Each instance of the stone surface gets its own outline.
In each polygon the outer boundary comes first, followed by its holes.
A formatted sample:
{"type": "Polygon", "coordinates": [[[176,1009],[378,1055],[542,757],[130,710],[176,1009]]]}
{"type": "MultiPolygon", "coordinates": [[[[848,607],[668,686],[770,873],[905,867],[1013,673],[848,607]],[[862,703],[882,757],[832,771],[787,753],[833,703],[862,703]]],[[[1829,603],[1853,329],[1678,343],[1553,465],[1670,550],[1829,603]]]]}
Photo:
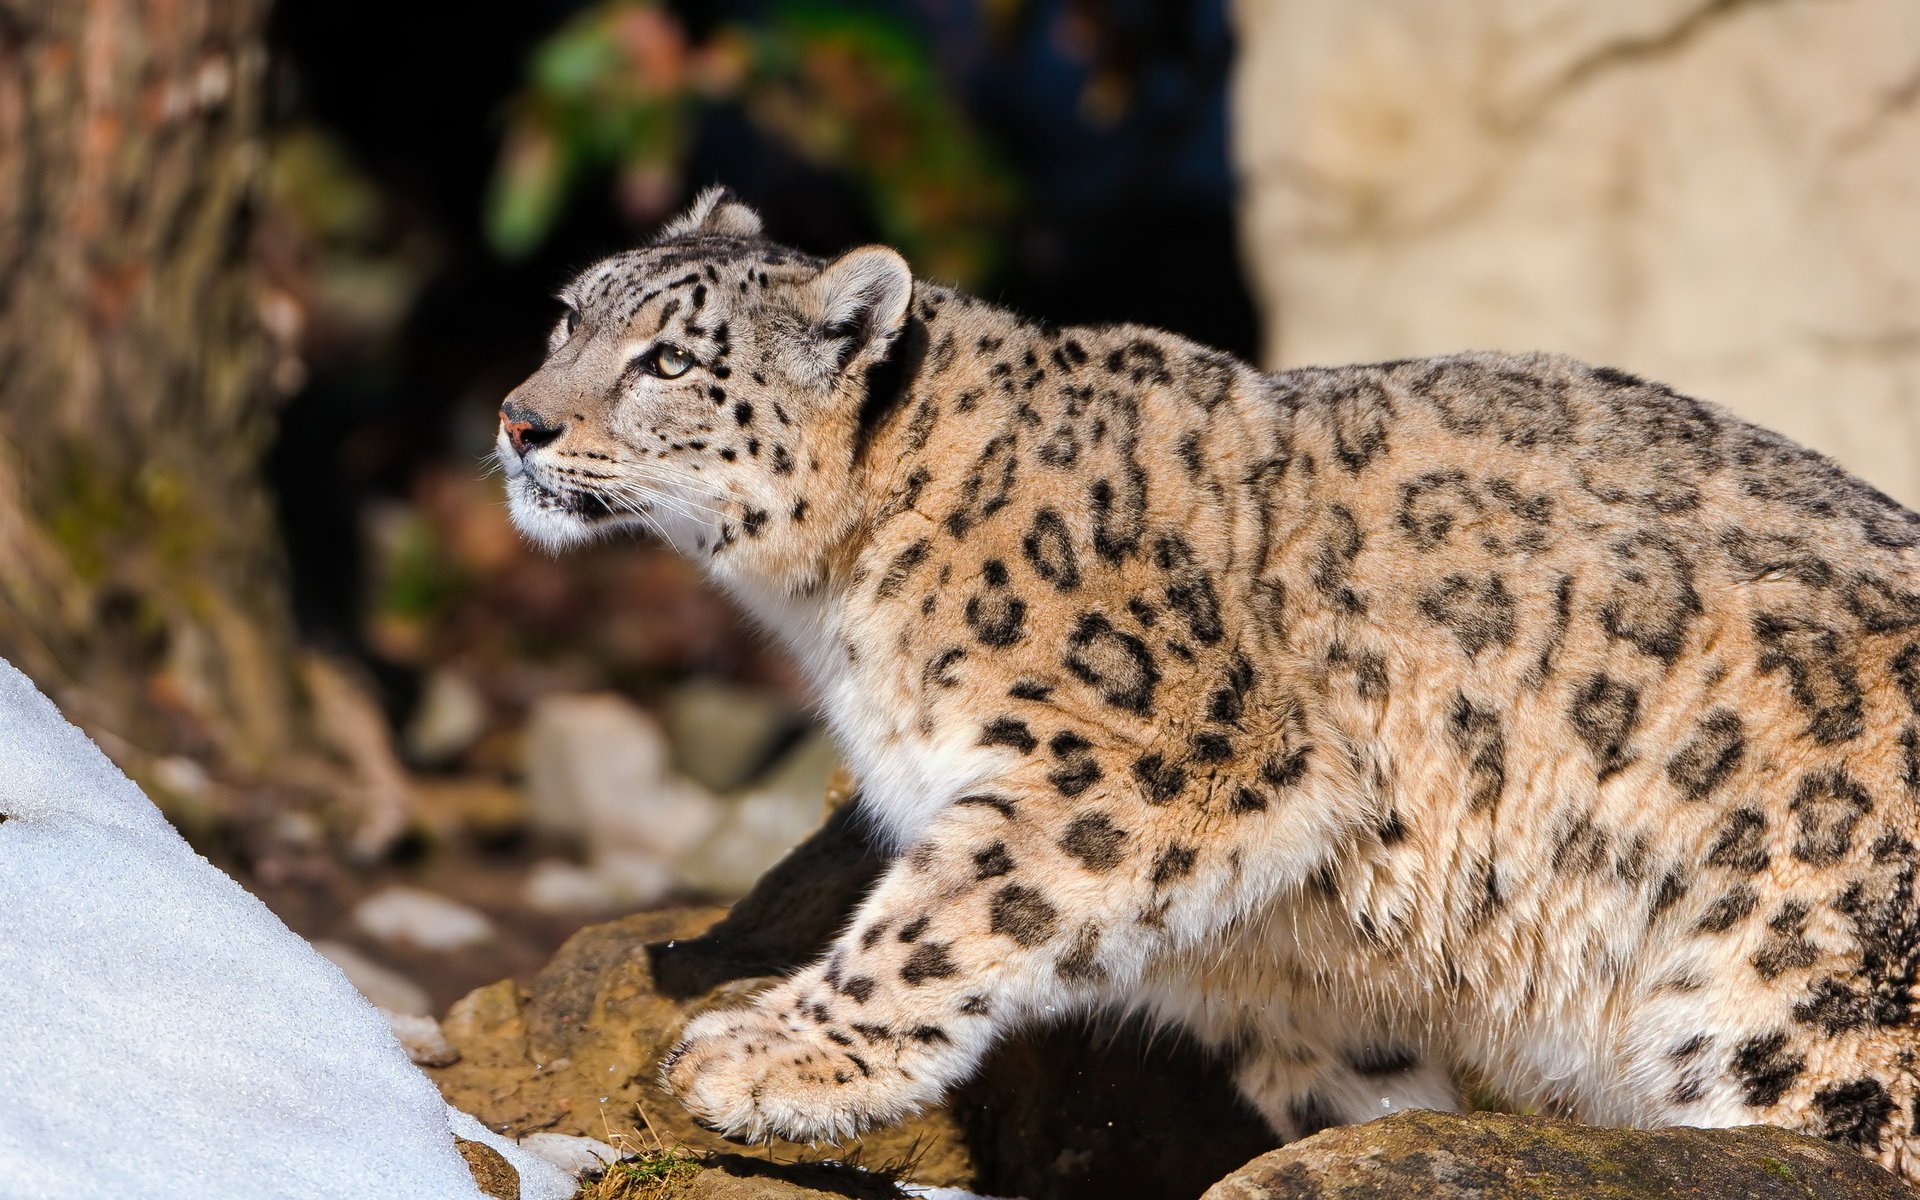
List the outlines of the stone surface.
{"type": "MultiPolygon", "coordinates": [[[[776,897],[744,900],[731,916],[718,908],[678,909],[642,914],[587,928],[571,938],[523,992],[511,979],[477,990],[453,1005],[441,1026],[463,1059],[449,1068],[429,1071],[450,1102],[512,1137],[543,1130],[651,1146],[658,1139],[693,1150],[723,1151],[733,1148],[718,1136],[698,1128],[657,1082],[658,1066],[688,1015],[708,1005],[739,999],[823,945],[874,869],[846,829],[831,844],[787,862],[776,897]]],[[[971,1171],[954,1122],[946,1113],[935,1113],[863,1140],[857,1151],[871,1159],[904,1158],[915,1143],[930,1148],[920,1171],[931,1183],[962,1182],[971,1171]]],[[[856,1150],[775,1143],[772,1153],[783,1160],[844,1156],[856,1150]]]]}
{"type": "MultiPolygon", "coordinates": [[[[692,1150],[728,1151],[732,1146],[695,1125],[657,1082],[658,1064],[688,1016],[713,1005],[737,1003],[779,974],[815,956],[841,926],[882,865],[863,840],[855,812],[841,804],[821,828],[786,857],[732,911],[710,908],[640,914],[580,931],[523,990],[509,979],[478,990],[456,1003],[441,1025],[462,1059],[451,1067],[428,1070],[450,1102],[514,1137],[537,1131],[600,1137],[621,1145],[683,1145],[692,1150]]],[[[1262,1125],[1236,1104],[1225,1071],[1173,1037],[1076,1023],[1014,1039],[999,1049],[947,1107],[840,1147],[775,1143],[766,1153],[783,1162],[844,1158],[876,1166],[912,1161],[915,1181],[1040,1200],[1097,1195],[1114,1200],[1191,1196],[1274,1142],[1262,1125]],[[1178,1097],[1177,1104],[1142,1104],[1143,1096],[1178,1097]]]]}
{"type": "Polygon", "coordinates": [[[403,746],[412,762],[427,765],[439,765],[455,760],[476,742],[485,731],[489,715],[486,698],[469,676],[455,668],[441,666],[429,672],[424,682],[420,699],[403,732],[403,746]]]}
{"type": "Polygon", "coordinates": [[[747,784],[768,767],[783,746],[805,728],[805,721],[790,703],[772,691],[702,677],[676,687],[662,697],[661,714],[672,747],[675,764],[686,776],[715,791],[728,792],[747,784]]]}
{"type": "Polygon", "coordinates": [[[611,694],[546,696],[530,712],[526,737],[526,780],[532,822],[540,832],[578,842],[592,855],[643,854],[671,865],[711,834],[722,817],[720,802],[702,787],[671,773],[667,741],[657,722],[629,701],[611,694]]]}
{"type": "Polygon", "coordinates": [[[385,887],[357,903],[350,915],[355,926],[369,937],[386,944],[439,952],[455,951],[487,941],[496,933],[490,919],[477,910],[439,894],[412,887],[396,885],[385,887]]]}
{"type": "Polygon", "coordinates": [[[1237,53],[1231,100],[1245,265],[1263,316],[1269,366],[1356,362],[1470,349],[1559,350],[1665,381],[1818,447],[1909,505],[1920,503],[1920,161],[1920,9],[1908,0],[1838,0],[1817,4],[1651,0],[1475,0],[1439,5],[1422,0],[1236,0],[1237,53]]]}
{"type": "Polygon", "coordinates": [[[677,875],[673,867],[651,856],[637,853],[599,854],[584,865],[557,859],[541,860],[528,871],[522,894],[528,906],[546,913],[607,913],[655,905],[673,889],[677,875]]]}
{"type": "Polygon", "coordinates": [[[456,1148],[466,1162],[480,1191],[496,1200],[520,1200],[520,1181],[518,1172],[498,1151],[479,1142],[455,1137],[456,1148]]]}
{"type": "Polygon", "coordinates": [[[520,1146],[529,1152],[576,1176],[587,1170],[616,1162],[622,1156],[615,1148],[597,1138],[549,1132],[535,1132],[527,1135],[520,1140],[520,1146]]]}
{"type": "Polygon", "coordinates": [[[721,824],[709,838],[676,865],[679,881],[692,893],[719,899],[732,899],[747,894],[761,875],[818,826],[822,811],[822,796],[838,755],[827,735],[817,732],[796,743],[752,788],[729,804],[721,824]]]}
{"type": "Polygon", "coordinates": [[[1405,1112],[1360,1126],[1331,1129],[1257,1158],[1210,1188],[1202,1200],[1593,1200],[1910,1200],[1917,1194],[1894,1176],[1845,1148],[1775,1128],[1626,1130],[1599,1128],[1545,1118],[1486,1113],[1462,1114],[1405,1112]]]}
{"type": "Polygon", "coordinates": [[[432,1017],[382,1010],[393,1032],[412,1062],[418,1065],[444,1067],[458,1061],[459,1053],[446,1039],[437,1021],[432,1017]]]}

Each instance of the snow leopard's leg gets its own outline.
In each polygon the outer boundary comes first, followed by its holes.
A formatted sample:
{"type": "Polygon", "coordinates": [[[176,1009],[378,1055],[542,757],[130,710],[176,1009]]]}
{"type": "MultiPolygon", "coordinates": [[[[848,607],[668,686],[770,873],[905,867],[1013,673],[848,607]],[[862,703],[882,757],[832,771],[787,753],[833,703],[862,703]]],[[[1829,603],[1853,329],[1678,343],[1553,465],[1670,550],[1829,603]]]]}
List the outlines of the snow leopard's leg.
{"type": "Polygon", "coordinates": [[[1282,805],[1227,811],[1230,792],[1217,803],[1153,804],[1130,790],[1075,789],[1071,804],[1053,787],[1007,786],[958,800],[941,813],[921,841],[891,867],[825,958],[760,996],[750,1008],[708,1013],[691,1022],[665,1069],[667,1083],[700,1121],[729,1134],[830,1140],[905,1116],[968,1075],[1001,1031],[1031,1019],[1058,1016],[1127,994],[1156,956],[1211,935],[1289,874],[1300,878],[1310,866],[1311,836],[1281,839],[1272,830],[1282,805]]]}
{"type": "Polygon", "coordinates": [[[1431,1023],[1412,1012],[1386,1013],[1376,1004],[1344,1004],[1308,984],[1245,927],[1229,944],[1199,949],[1163,966],[1142,990],[1135,1004],[1153,1021],[1184,1030],[1232,1064],[1235,1083],[1243,1098],[1284,1141],[1292,1141],[1330,1126],[1360,1123],[1407,1108],[1458,1111],[1461,1099],[1445,1055],[1429,1046],[1422,1033],[1431,1023]]]}
{"type": "Polygon", "coordinates": [[[1234,1080],[1243,1097],[1285,1141],[1293,1141],[1332,1126],[1358,1124],[1405,1109],[1461,1110],[1460,1096],[1447,1066],[1422,1052],[1414,1041],[1355,1024],[1336,1034],[1329,1021],[1309,1021],[1305,1027],[1270,1032],[1238,1053],[1234,1080]]]}

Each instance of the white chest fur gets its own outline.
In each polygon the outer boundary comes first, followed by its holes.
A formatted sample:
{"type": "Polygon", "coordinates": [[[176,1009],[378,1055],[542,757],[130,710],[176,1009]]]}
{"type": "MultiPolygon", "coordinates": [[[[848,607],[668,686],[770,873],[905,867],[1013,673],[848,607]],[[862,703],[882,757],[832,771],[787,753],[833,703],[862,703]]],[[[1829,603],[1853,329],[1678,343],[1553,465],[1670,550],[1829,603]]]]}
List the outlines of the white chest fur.
{"type": "Polygon", "coordinates": [[[922,701],[908,675],[876,653],[862,654],[857,635],[850,655],[840,605],[831,597],[796,597],[735,585],[735,594],[754,616],[778,638],[801,666],[834,739],[859,785],[863,811],[892,848],[901,849],[918,839],[939,811],[991,775],[998,752],[978,747],[966,732],[942,732],[922,726],[922,701]]]}

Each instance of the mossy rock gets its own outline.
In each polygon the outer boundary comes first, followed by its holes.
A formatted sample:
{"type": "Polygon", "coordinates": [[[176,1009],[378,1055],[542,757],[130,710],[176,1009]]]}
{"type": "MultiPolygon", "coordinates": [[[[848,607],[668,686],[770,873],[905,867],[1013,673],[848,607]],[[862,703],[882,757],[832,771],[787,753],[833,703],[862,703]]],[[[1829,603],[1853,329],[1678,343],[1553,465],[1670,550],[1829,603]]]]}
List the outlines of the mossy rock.
{"type": "Polygon", "coordinates": [[[1202,1200],[1584,1200],[1918,1200],[1916,1190],[1847,1148],[1773,1127],[1628,1129],[1602,1128],[1546,1118],[1490,1113],[1404,1112],[1359,1126],[1331,1129],[1256,1159],[1209,1189],[1202,1200]]]}

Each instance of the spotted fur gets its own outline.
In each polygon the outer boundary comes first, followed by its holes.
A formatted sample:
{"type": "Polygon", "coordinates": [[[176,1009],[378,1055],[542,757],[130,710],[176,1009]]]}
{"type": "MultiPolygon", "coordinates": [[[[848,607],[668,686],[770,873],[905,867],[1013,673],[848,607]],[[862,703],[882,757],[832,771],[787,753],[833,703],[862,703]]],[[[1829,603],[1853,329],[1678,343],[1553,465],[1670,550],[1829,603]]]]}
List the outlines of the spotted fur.
{"type": "Polygon", "coordinates": [[[863,786],[862,804],[900,856],[827,956],[742,1008],[699,1016],[666,1071],[697,1117],[732,1134],[832,1139],[938,1100],[1009,1027],[1099,1006],[1123,1006],[1184,1027],[1234,1059],[1244,1096],[1287,1138],[1407,1106],[1454,1107],[1454,1072],[1467,1067],[1510,1095],[1607,1123],[1780,1124],[1839,1140],[1916,1177],[1915,977],[1920,970],[1916,789],[1920,789],[1920,520],[1816,455],[1657,384],[1557,357],[1487,355],[1266,374],[1152,328],[1049,328],[912,277],[896,253],[869,247],[825,263],[766,242],[751,211],[716,192],[651,246],[601,262],[572,284],[547,363],[510,398],[501,453],[521,528],[550,546],[637,524],[671,539],[792,648],[863,786]],[[695,361],[683,376],[650,375],[645,355],[668,342],[695,361]]]}

